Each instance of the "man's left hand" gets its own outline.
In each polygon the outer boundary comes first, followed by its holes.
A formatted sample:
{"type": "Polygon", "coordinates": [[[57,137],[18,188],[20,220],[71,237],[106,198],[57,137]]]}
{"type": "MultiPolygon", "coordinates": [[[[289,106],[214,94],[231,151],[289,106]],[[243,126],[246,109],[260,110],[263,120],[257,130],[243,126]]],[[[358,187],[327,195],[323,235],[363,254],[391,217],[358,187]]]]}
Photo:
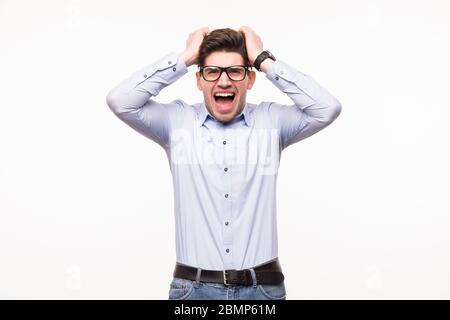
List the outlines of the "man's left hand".
{"type": "Polygon", "coordinates": [[[249,60],[252,65],[253,65],[254,61],[259,54],[263,51],[263,43],[261,39],[256,33],[256,32],[249,27],[247,26],[243,26],[238,30],[245,34],[246,47],[249,60]]]}

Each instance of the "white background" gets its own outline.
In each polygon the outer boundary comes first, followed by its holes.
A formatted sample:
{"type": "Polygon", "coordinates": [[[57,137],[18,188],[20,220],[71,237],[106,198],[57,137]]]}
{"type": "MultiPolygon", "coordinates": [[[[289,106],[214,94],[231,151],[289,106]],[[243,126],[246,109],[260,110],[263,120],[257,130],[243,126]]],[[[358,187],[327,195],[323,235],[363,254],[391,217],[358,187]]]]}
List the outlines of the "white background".
{"type": "MultiPolygon", "coordinates": [[[[279,255],[286,278],[288,299],[385,299],[450,298],[449,138],[450,6],[447,1],[286,1],[135,1],[24,1],[0,0],[0,299],[167,299],[175,258],[173,201],[170,171],[164,149],[124,125],[108,108],[105,101],[108,91],[131,73],[173,51],[182,52],[189,33],[203,26],[212,28],[250,26],[261,36],[265,46],[279,59],[312,76],[340,100],[344,109],[336,122],[318,134],[288,148],[283,154],[278,179],[279,255]]],[[[161,92],[156,99],[165,103],[177,98],[193,103],[203,99],[195,84],[194,66],[188,74],[161,92]]],[[[261,73],[247,100],[255,103],[265,100],[290,103],[261,73]]]]}

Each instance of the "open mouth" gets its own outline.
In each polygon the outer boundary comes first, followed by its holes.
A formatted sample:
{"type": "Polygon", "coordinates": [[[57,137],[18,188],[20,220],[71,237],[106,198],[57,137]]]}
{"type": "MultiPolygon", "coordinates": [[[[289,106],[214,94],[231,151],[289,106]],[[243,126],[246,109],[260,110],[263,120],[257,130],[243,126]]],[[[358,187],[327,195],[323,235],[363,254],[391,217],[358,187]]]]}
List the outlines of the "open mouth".
{"type": "Polygon", "coordinates": [[[233,103],[235,98],[235,93],[229,92],[219,92],[214,94],[214,99],[216,103],[218,106],[224,108],[222,109],[227,109],[232,106],[233,103]]]}

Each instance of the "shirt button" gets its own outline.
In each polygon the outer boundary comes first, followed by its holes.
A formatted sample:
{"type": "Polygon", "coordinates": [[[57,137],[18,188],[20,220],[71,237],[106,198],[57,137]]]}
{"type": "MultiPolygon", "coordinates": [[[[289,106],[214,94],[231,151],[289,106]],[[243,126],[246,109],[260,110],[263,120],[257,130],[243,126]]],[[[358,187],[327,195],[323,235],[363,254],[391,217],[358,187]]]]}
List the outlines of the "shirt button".
{"type": "Polygon", "coordinates": [[[148,77],[147,76],[147,74],[144,74],[144,78],[148,77]]]}
{"type": "Polygon", "coordinates": [[[229,253],[231,251],[228,249],[226,249],[226,253],[229,253]]]}
{"type": "Polygon", "coordinates": [[[226,141],[224,139],[223,144],[226,145],[226,141]]]}
{"type": "Polygon", "coordinates": [[[228,170],[228,168],[224,168],[224,171],[227,172],[228,170]]]}
{"type": "Polygon", "coordinates": [[[279,77],[277,76],[276,75],[275,80],[279,80],[279,77]]]}
{"type": "Polygon", "coordinates": [[[169,60],[168,63],[169,65],[173,62],[169,60]]]}
{"type": "Polygon", "coordinates": [[[229,194],[225,194],[225,198],[228,198],[229,196],[229,194]]]}
{"type": "Polygon", "coordinates": [[[176,71],[176,67],[174,67],[173,69],[174,73],[176,71]]]}
{"type": "Polygon", "coordinates": [[[225,225],[228,226],[229,224],[228,220],[227,222],[226,220],[225,225]]]}

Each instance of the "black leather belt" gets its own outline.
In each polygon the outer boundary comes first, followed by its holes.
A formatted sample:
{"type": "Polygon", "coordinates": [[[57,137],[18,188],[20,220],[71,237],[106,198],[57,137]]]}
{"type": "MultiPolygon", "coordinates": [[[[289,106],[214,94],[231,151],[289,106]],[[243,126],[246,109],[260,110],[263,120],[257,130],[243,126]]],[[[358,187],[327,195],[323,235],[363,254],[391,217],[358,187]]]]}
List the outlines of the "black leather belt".
{"type": "MultiPolygon", "coordinates": [[[[221,271],[211,270],[201,270],[200,281],[205,282],[221,283],[227,285],[242,285],[246,286],[253,285],[253,282],[250,269],[246,269],[242,270],[225,270],[221,271]]],[[[257,284],[272,285],[280,284],[285,279],[281,269],[278,259],[272,261],[254,268],[257,284]]],[[[190,280],[196,280],[198,268],[188,266],[177,263],[173,275],[175,277],[190,280]]]]}

